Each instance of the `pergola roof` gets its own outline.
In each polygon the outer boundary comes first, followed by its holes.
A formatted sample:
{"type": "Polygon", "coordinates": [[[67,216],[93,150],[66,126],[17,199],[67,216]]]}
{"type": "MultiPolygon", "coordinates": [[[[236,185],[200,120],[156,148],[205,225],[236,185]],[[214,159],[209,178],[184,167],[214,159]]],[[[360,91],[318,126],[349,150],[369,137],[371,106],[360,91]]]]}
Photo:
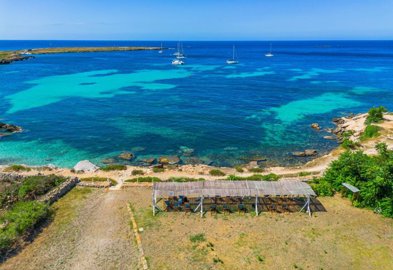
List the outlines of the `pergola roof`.
{"type": "Polygon", "coordinates": [[[290,196],[301,197],[316,196],[316,194],[308,184],[304,182],[293,180],[283,180],[275,182],[267,181],[236,181],[223,180],[219,181],[209,181],[187,182],[182,183],[174,182],[156,182],[153,186],[153,196],[156,198],[164,198],[183,195],[189,197],[213,197],[217,196],[224,197],[234,197],[257,196],[290,196]]]}

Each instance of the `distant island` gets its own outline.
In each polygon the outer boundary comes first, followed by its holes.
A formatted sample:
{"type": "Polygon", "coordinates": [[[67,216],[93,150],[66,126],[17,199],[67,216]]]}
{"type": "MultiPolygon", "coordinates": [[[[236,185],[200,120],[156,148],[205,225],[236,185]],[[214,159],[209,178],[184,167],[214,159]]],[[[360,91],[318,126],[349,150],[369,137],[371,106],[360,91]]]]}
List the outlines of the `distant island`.
{"type": "Polygon", "coordinates": [[[40,54],[47,54],[70,53],[76,53],[99,52],[124,51],[130,51],[153,50],[160,50],[160,47],[125,46],[120,46],[116,47],[70,47],[48,48],[26,49],[22,50],[4,51],[0,51],[0,64],[9,64],[16,61],[21,61],[33,58],[33,55],[40,54]]]}

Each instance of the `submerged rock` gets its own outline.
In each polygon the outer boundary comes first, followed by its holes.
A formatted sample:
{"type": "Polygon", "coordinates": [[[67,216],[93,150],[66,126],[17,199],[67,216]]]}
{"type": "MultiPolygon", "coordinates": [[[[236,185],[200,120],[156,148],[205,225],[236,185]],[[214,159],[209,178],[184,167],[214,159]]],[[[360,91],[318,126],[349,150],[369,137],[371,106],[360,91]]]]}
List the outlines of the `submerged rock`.
{"type": "Polygon", "coordinates": [[[180,158],[177,156],[160,156],[158,162],[161,164],[165,165],[169,164],[170,165],[174,165],[180,163],[180,158]]]}
{"type": "Polygon", "coordinates": [[[319,124],[317,123],[313,123],[311,124],[311,128],[312,128],[316,130],[320,130],[321,128],[319,124]]]}
{"type": "Polygon", "coordinates": [[[150,158],[147,158],[141,159],[141,162],[145,165],[151,165],[155,163],[156,162],[156,158],[152,158],[154,157],[150,158]]]}
{"type": "Polygon", "coordinates": [[[102,159],[102,163],[107,164],[112,164],[116,163],[116,160],[113,158],[107,158],[103,160],[102,159]]]}
{"type": "Polygon", "coordinates": [[[299,157],[303,157],[314,156],[318,154],[317,150],[313,149],[307,149],[304,151],[298,151],[292,152],[292,156],[299,157]]]}
{"type": "Polygon", "coordinates": [[[99,168],[99,167],[92,163],[88,160],[84,160],[79,162],[72,168],[76,171],[79,172],[94,172],[98,170],[99,168]]]}
{"type": "Polygon", "coordinates": [[[18,126],[12,124],[8,124],[0,122],[0,131],[2,130],[6,132],[14,133],[17,132],[21,132],[22,130],[22,128],[18,126]]]}
{"type": "Polygon", "coordinates": [[[180,146],[179,149],[180,147],[180,151],[181,155],[185,156],[189,156],[193,155],[194,151],[194,149],[192,148],[190,148],[186,146],[180,146]]]}
{"type": "Polygon", "coordinates": [[[136,156],[133,153],[129,152],[124,152],[122,153],[117,157],[124,160],[130,161],[136,156]]]}

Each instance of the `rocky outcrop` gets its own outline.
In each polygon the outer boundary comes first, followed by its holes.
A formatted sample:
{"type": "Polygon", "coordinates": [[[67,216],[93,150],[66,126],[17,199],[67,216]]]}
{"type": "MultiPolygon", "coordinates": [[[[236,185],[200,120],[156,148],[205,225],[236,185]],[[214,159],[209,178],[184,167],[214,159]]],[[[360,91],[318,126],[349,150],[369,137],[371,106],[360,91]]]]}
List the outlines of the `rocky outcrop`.
{"type": "Polygon", "coordinates": [[[134,159],[135,155],[133,153],[129,152],[124,152],[122,153],[117,157],[123,160],[130,161],[133,159],[134,159]]]}
{"type": "Polygon", "coordinates": [[[156,164],[156,158],[152,158],[154,157],[150,158],[147,158],[141,159],[142,164],[146,166],[149,166],[154,164],[155,162],[156,164]]]}
{"type": "Polygon", "coordinates": [[[160,164],[167,165],[175,165],[180,163],[180,158],[177,156],[161,156],[158,161],[160,164]]]}
{"type": "Polygon", "coordinates": [[[18,126],[11,124],[4,123],[0,122],[0,137],[10,135],[14,133],[21,132],[22,130],[23,129],[19,126],[18,126]]]}
{"type": "Polygon", "coordinates": [[[92,163],[88,160],[84,160],[79,162],[72,168],[77,172],[94,172],[98,170],[99,168],[99,167],[92,163]]]}
{"type": "Polygon", "coordinates": [[[307,157],[314,156],[318,154],[317,150],[313,149],[307,149],[303,151],[298,151],[292,152],[292,156],[297,157],[307,157]]]}
{"type": "Polygon", "coordinates": [[[313,123],[311,124],[311,128],[312,128],[316,130],[320,130],[321,128],[319,124],[317,123],[313,123]]]}

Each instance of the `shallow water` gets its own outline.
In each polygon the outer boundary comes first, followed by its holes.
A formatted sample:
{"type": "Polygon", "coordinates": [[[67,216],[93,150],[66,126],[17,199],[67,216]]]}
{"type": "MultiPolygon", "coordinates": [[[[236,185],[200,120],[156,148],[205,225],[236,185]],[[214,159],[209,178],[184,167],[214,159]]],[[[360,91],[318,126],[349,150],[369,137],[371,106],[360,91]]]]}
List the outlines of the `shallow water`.
{"type": "MultiPolygon", "coordinates": [[[[181,154],[181,146],[194,149],[194,155],[204,162],[216,165],[232,165],[246,162],[250,156],[264,155],[272,162],[283,164],[303,162],[307,160],[291,158],[290,152],[307,148],[316,148],[322,154],[335,147],[336,142],[324,140],[325,133],[312,130],[310,124],[317,121],[322,127],[332,127],[331,118],[348,114],[366,111],[369,107],[383,105],[390,108],[393,103],[393,41],[353,42],[326,41],[322,42],[273,42],[274,58],[263,57],[270,44],[263,42],[184,42],[186,65],[179,67],[170,65],[173,50],[166,50],[162,55],[154,51],[40,55],[31,60],[0,66],[0,107],[1,121],[14,123],[24,127],[25,132],[1,138],[0,143],[0,163],[53,164],[70,167],[80,160],[89,159],[99,163],[104,159],[116,156],[122,151],[134,151],[138,158],[168,154],[181,154]],[[240,65],[225,66],[225,60],[232,55],[232,44],[236,45],[240,65]]],[[[160,45],[160,42],[36,41],[0,41],[0,50],[7,49],[66,46],[93,46],[160,45]]],[[[164,46],[175,47],[175,42],[164,42],[164,46]]],[[[182,156],[183,162],[188,162],[190,157],[182,156]]]]}

